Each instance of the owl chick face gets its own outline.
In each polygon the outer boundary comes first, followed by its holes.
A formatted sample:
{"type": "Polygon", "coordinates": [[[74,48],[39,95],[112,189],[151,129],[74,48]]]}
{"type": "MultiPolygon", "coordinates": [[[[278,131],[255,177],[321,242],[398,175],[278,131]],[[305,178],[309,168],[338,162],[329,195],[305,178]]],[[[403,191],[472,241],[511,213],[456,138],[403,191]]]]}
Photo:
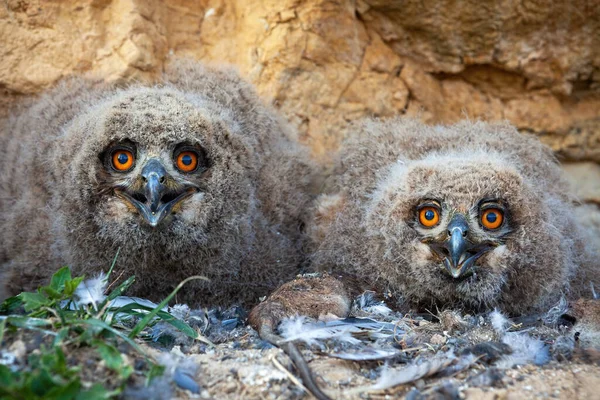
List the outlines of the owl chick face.
{"type": "Polygon", "coordinates": [[[115,196],[122,200],[131,213],[139,215],[139,224],[154,228],[167,225],[173,217],[181,208],[183,203],[195,194],[202,193],[205,180],[204,174],[209,170],[209,162],[202,147],[185,142],[175,144],[164,148],[153,146],[149,147],[127,140],[111,144],[100,156],[104,166],[103,181],[106,192],[115,196]]]}
{"type": "Polygon", "coordinates": [[[424,159],[393,166],[385,178],[380,181],[366,210],[366,224],[368,235],[384,241],[381,247],[387,249],[382,275],[394,286],[401,288],[400,292],[413,299],[437,299],[442,302],[492,305],[507,282],[511,269],[517,267],[518,254],[521,250],[511,238],[532,221],[523,223],[523,218],[541,218],[542,208],[536,213],[535,208],[521,205],[535,203],[535,194],[529,191],[518,172],[505,165],[501,159],[488,155],[461,154],[448,157],[433,155],[424,159]]]}
{"type": "Polygon", "coordinates": [[[73,219],[64,223],[68,226],[95,221],[97,238],[125,246],[143,242],[149,247],[168,243],[171,251],[179,252],[193,243],[201,245],[206,242],[207,232],[222,229],[215,221],[225,222],[247,214],[252,195],[251,179],[255,171],[253,161],[246,150],[251,146],[242,135],[229,134],[237,126],[225,111],[213,112],[211,103],[165,89],[141,88],[134,92],[126,92],[98,106],[96,110],[73,122],[65,133],[80,144],[75,153],[61,154],[61,169],[65,171],[65,199],[71,203],[71,209],[80,209],[80,214],[71,212],[65,217],[73,219]],[[235,197],[236,201],[229,201],[225,193],[235,197]],[[81,213],[90,214],[88,218],[80,219],[81,213]]]}

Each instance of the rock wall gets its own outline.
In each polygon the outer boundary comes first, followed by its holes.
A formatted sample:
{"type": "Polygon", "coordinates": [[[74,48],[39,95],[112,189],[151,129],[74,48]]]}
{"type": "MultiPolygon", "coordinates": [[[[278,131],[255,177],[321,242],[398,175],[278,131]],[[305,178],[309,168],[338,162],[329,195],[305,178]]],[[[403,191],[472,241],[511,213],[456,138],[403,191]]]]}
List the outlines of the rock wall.
{"type": "Polygon", "coordinates": [[[2,109],[20,97],[35,94],[66,76],[90,71],[109,80],[154,79],[173,56],[189,56],[202,60],[237,64],[241,73],[257,85],[259,92],[281,109],[298,128],[318,159],[326,161],[341,139],[349,122],[364,116],[416,115],[428,122],[451,122],[465,117],[491,120],[508,119],[522,131],[537,134],[565,160],[600,162],[600,2],[596,0],[493,0],[489,1],[415,0],[198,0],[7,0],[0,8],[0,94],[2,109]]]}

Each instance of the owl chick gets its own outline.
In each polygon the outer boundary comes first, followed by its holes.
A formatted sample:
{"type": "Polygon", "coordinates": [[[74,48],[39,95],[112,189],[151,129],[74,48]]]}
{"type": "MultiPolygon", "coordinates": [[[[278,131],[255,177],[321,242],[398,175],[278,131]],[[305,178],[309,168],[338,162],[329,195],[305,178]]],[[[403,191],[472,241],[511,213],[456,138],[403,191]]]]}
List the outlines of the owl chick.
{"type": "Polygon", "coordinates": [[[120,248],[115,271],[137,276],[131,294],[161,301],[182,280],[192,275],[203,275],[211,281],[188,283],[178,295],[177,301],[197,305],[211,305],[252,302],[295,274],[302,260],[302,235],[303,213],[309,200],[308,190],[311,174],[306,151],[295,141],[294,132],[268,107],[262,104],[252,88],[232,71],[215,69],[189,61],[177,63],[166,72],[162,83],[152,87],[136,84],[124,88],[78,79],[64,83],[2,123],[2,175],[0,179],[1,240],[0,297],[32,289],[46,280],[59,266],[68,265],[78,273],[93,274],[108,268],[120,248]]]}
{"type": "Polygon", "coordinates": [[[429,127],[410,119],[393,119],[383,122],[370,120],[356,127],[341,152],[332,193],[319,198],[312,232],[319,244],[312,261],[317,268],[369,277],[405,302],[415,306],[465,307],[474,311],[498,307],[512,314],[520,314],[549,307],[558,300],[562,293],[577,296],[588,290],[591,279],[599,283],[600,271],[592,259],[597,256],[575,215],[573,199],[551,150],[532,137],[521,134],[509,125],[465,121],[452,126],[429,127]]]}

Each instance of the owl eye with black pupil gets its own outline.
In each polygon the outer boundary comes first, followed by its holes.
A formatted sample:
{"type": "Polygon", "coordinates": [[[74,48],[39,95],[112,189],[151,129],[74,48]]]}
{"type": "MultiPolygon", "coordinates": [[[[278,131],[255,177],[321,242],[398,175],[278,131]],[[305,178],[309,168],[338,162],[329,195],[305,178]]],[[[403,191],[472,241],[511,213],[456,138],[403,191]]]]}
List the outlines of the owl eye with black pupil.
{"type": "Polygon", "coordinates": [[[429,206],[425,206],[419,210],[418,215],[418,219],[421,225],[427,228],[431,228],[438,224],[440,218],[439,211],[435,207],[429,206]]]}
{"type": "Polygon", "coordinates": [[[502,224],[504,219],[504,215],[502,210],[495,208],[490,208],[483,211],[481,215],[481,223],[483,227],[490,230],[494,230],[499,228],[502,224]]]}
{"type": "Polygon", "coordinates": [[[119,172],[124,172],[128,171],[133,167],[135,159],[132,152],[124,149],[120,149],[113,152],[112,157],[112,165],[115,170],[119,172]]]}
{"type": "Polygon", "coordinates": [[[197,152],[192,150],[186,150],[179,153],[175,158],[175,164],[178,169],[183,172],[192,172],[196,170],[198,166],[199,157],[197,152]]]}

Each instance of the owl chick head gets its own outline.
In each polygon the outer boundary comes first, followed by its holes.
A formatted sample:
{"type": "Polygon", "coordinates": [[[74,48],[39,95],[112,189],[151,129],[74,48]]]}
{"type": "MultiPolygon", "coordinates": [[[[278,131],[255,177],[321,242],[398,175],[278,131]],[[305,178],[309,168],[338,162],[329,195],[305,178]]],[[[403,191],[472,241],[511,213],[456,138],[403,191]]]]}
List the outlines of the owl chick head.
{"type": "Polygon", "coordinates": [[[131,88],[107,97],[67,127],[64,134],[72,145],[58,148],[60,169],[64,171],[64,200],[81,213],[70,212],[68,216],[78,220],[72,224],[95,222],[106,235],[114,235],[115,241],[164,239],[170,235],[200,244],[211,222],[217,218],[226,219],[246,213],[254,198],[259,156],[254,152],[258,144],[256,139],[246,134],[229,109],[217,110],[217,104],[201,94],[185,93],[168,86],[131,88]],[[81,219],[81,214],[87,214],[88,219],[81,219]]]}
{"type": "Polygon", "coordinates": [[[450,127],[426,127],[411,120],[392,120],[392,122],[369,122],[360,126],[361,138],[351,137],[342,152],[335,192],[321,198],[315,213],[315,232],[320,243],[315,253],[315,262],[323,266],[350,270],[384,284],[392,293],[412,304],[447,306],[460,305],[474,309],[498,307],[517,312],[538,307],[566,289],[578,259],[578,235],[567,194],[554,188],[562,181],[555,161],[542,145],[530,138],[523,137],[508,126],[466,122],[450,127]]]}

